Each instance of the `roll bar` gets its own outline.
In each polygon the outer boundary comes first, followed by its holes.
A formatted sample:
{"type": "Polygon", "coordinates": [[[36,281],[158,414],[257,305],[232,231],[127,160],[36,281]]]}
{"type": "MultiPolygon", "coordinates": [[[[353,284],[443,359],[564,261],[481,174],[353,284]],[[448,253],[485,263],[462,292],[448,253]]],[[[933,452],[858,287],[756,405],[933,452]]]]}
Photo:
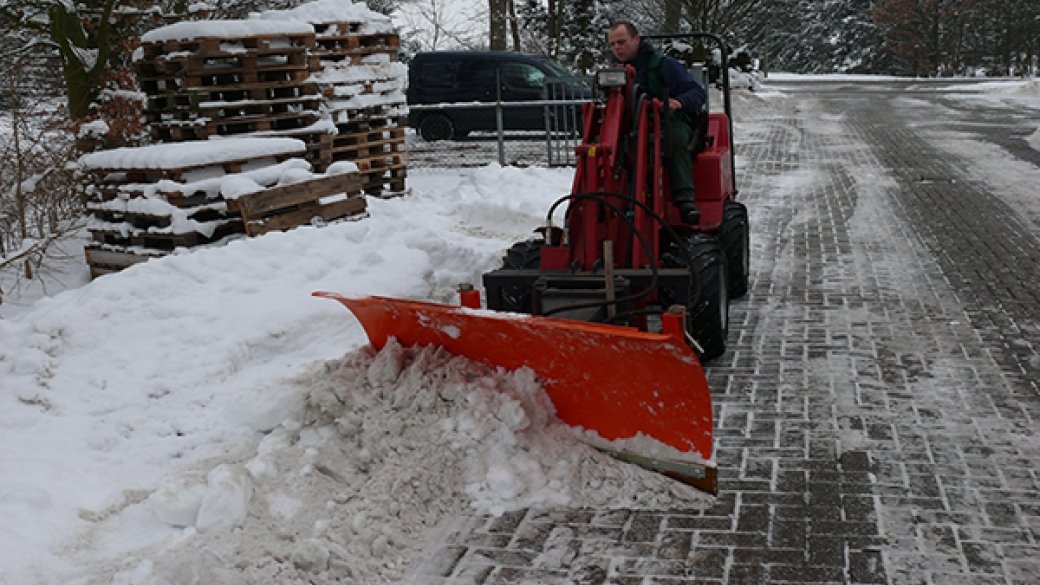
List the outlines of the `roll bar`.
{"type": "Polygon", "coordinates": [[[651,40],[660,39],[664,40],[679,39],[707,39],[713,41],[720,48],[723,86],[724,110],[728,120],[730,141],[732,187],[735,195],[737,194],[735,154],[735,143],[733,129],[733,122],[730,87],[728,60],[729,47],[722,37],[713,33],[701,32],[693,32],[689,33],[681,33],[645,35],[640,38],[651,40]]]}

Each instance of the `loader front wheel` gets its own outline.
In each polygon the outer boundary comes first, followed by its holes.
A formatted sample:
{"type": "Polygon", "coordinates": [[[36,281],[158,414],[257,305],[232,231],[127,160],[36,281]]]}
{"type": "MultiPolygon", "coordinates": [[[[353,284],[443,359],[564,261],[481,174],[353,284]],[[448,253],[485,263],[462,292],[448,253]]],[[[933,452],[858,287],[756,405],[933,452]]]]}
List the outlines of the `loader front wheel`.
{"type": "Polygon", "coordinates": [[[726,259],[728,274],[728,291],[731,299],[743,296],[748,291],[748,281],[750,257],[749,240],[749,225],[747,207],[731,199],[725,202],[723,212],[723,221],[718,233],[718,238],[726,259]]]}
{"type": "Polygon", "coordinates": [[[672,298],[667,300],[673,303],[687,306],[687,331],[703,350],[701,357],[703,362],[719,357],[725,352],[728,329],[729,305],[727,262],[717,239],[709,234],[695,233],[680,240],[694,263],[691,268],[687,256],[678,249],[678,244],[672,243],[662,258],[665,267],[691,269],[691,276],[691,291],[688,299],[672,298]],[[695,288],[699,280],[700,294],[696,294],[695,288]]]}
{"type": "MultiPolygon", "coordinates": [[[[540,265],[541,249],[544,244],[544,240],[537,239],[516,243],[508,250],[503,260],[502,270],[529,270],[538,269],[540,265]]],[[[502,310],[519,313],[531,313],[533,301],[531,288],[517,285],[504,287],[502,291],[502,310]]]]}

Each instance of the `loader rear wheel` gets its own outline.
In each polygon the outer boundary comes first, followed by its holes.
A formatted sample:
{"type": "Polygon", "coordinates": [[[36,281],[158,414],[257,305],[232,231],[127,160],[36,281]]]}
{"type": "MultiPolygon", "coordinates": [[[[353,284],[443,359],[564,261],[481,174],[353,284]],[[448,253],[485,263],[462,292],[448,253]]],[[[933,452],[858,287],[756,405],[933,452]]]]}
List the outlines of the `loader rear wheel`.
{"type": "Polygon", "coordinates": [[[738,298],[747,293],[750,257],[748,212],[746,206],[731,199],[725,202],[723,212],[723,221],[718,233],[718,238],[726,259],[728,274],[728,286],[730,298],[738,298]]]}
{"type": "MultiPolygon", "coordinates": [[[[537,239],[516,243],[508,250],[503,260],[502,269],[511,270],[525,270],[538,269],[540,265],[541,248],[544,244],[543,240],[537,239]]],[[[520,313],[532,313],[532,288],[522,286],[509,286],[503,288],[502,293],[503,310],[520,313]]]]}
{"type": "Polygon", "coordinates": [[[686,268],[696,273],[697,279],[691,278],[691,289],[700,281],[700,295],[691,290],[690,298],[680,299],[673,293],[667,301],[686,306],[689,314],[687,320],[687,331],[703,350],[701,358],[704,362],[719,357],[725,352],[728,329],[729,305],[727,262],[717,239],[709,234],[695,233],[680,240],[695,264],[690,267],[686,256],[677,248],[678,244],[673,242],[666,253],[662,255],[662,261],[667,268],[686,268]]]}

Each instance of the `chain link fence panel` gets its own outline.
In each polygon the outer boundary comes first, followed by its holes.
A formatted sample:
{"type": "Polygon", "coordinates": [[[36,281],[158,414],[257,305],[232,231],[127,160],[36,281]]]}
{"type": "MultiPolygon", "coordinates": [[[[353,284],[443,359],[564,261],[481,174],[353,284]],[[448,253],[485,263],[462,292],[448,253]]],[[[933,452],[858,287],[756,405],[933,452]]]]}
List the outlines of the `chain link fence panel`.
{"type": "Polygon", "coordinates": [[[543,100],[519,102],[475,102],[409,106],[410,127],[406,135],[409,164],[412,168],[476,167],[494,163],[515,166],[573,166],[576,162],[574,149],[581,143],[582,105],[589,100],[591,79],[576,87],[574,79],[562,80],[548,79],[544,85],[543,100]]]}

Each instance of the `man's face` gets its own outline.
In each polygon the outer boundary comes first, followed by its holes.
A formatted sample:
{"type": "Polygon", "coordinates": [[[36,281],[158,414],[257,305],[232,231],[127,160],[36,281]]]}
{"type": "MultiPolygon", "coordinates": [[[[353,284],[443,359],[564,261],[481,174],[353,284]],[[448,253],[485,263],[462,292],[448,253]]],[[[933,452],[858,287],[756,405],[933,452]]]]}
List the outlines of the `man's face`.
{"type": "Polygon", "coordinates": [[[620,62],[625,63],[631,62],[636,56],[639,50],[640,40],[639,36],[631,36],[626,27],[622,26],[608,32],[608,41],[611,49],[614,55],[620,62]]]}

